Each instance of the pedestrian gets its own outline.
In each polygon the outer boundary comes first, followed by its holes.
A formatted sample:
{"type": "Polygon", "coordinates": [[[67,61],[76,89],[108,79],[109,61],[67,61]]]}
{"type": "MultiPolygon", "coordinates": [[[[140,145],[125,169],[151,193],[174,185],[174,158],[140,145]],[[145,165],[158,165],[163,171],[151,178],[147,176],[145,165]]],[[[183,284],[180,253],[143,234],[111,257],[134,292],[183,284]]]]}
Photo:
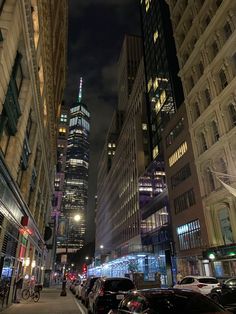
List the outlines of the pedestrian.
{"type": "Polygon", "coordinates": [[[16,294],[15,294],[16,296],[15,301],[16,303],[20,303],[21,297],[21,293],[23,285],[23,274],[20,274],[16,280],[15,284],[16,290],[16,294]]]}
{"type": "Polygon", "coordinates": [[[156,280],[157,288],[161,288],[161,273],[159,272],[157,272],[156,276],[156,280]]]}
{"type": "Polygon", "coordinates": [[[179,270],[176,277],[177,283],[178,284],[180,284],[181,280],[182,282],[183,276],[179,270]]]}

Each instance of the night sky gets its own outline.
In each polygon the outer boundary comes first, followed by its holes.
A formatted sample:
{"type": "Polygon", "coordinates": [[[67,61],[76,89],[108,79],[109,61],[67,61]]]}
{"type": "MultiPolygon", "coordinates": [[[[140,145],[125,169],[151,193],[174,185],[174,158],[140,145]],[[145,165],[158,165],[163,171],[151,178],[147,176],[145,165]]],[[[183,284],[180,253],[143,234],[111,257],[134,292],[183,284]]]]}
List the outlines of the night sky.
{"type": "Polygon", "coordinates": [[[125,33],[140,35],[139,5],[139,1],[135,0],[69,0],[69,15],[68,46],[67,83],[64,100],[69,104],[73,103],[77,98],[79,86],[79,78],[83,76],[83,89],[82,102],[86,104],[91,114],[90,155],[89,188],[88,215],[88,223],[89,227],[87,237],[87,241],[93,240],[94,234],[94,197],[96,193],[96,183],[98,170],[97,166],[104,144],[106,134],[112,114],[117,105],[117,63],[125,33]]]}

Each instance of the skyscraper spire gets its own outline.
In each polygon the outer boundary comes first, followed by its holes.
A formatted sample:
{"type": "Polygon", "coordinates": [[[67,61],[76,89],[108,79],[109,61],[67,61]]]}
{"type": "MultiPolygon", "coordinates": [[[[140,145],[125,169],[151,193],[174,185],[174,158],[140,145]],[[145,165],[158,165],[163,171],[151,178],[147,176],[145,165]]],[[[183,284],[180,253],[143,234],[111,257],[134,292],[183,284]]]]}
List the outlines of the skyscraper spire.
{"type": "Polygon", "coordinates": [[[79,92],[77,100],[79,102],[81,102],[82,98],[82,87],[83,81],[82,76],[80,79],[79,92]]]}

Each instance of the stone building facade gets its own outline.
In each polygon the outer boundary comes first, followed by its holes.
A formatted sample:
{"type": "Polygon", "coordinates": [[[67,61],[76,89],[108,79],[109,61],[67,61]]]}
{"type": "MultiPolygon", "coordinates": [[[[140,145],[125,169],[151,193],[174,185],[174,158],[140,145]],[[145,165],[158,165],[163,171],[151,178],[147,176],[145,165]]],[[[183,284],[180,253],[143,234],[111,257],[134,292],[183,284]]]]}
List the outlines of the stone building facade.
{"type": "Polygon", "coordinates": [[[227,0],[189,1],[182,1],[168,0],[174,32],[180,69],[179,74],[183,84],[189,127],[197,173],[200,186],[200,191],[207,228],[207,234],[208,242],[203,253],[205,274],[211,274],[220,277],[236,276],[236,198],[219,180],[235,188],[236,166],[236,142],[235,138],[236,112],[235,96],[236,76],[236,51],[235,47],[236,33],[236,2],[227,0]]]}
{"type": "Polygon", "coordinates": [[[0,130],[0,217],[1,224],[0,243],[1,258],[0,263],[1,279],[11,282],[10,299],[13,292],[13,284],[15,276],[22,272],[26,278],[31,275],[35,276],[37,281],[43,282],[48,251],[44,239],[45,227],[50,219],[50,215],[56,157],[57,118],[65,84],[67,29],[67,2],[63,0],[58,1],[14,0],[1,1],[0,14],[0,130]]]}

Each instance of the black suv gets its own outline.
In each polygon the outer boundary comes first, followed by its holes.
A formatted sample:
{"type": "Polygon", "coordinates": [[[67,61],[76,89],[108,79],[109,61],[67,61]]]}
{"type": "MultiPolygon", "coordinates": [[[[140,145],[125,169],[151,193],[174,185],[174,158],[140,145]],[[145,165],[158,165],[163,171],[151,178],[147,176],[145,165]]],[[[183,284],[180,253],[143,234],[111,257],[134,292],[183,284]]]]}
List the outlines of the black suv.
{"type": "Polygon", "coordinates": [[[88,309],[90,313],[97,314],[103,314],[107,313],[112,309],[117,309],[120,302],[124,297],[127,292],[135,289],[135,285],[129,278],[111,277],[104,278],[99,278],[94,285],[94,286],[89,294],[89,302],[88,309]]]}

